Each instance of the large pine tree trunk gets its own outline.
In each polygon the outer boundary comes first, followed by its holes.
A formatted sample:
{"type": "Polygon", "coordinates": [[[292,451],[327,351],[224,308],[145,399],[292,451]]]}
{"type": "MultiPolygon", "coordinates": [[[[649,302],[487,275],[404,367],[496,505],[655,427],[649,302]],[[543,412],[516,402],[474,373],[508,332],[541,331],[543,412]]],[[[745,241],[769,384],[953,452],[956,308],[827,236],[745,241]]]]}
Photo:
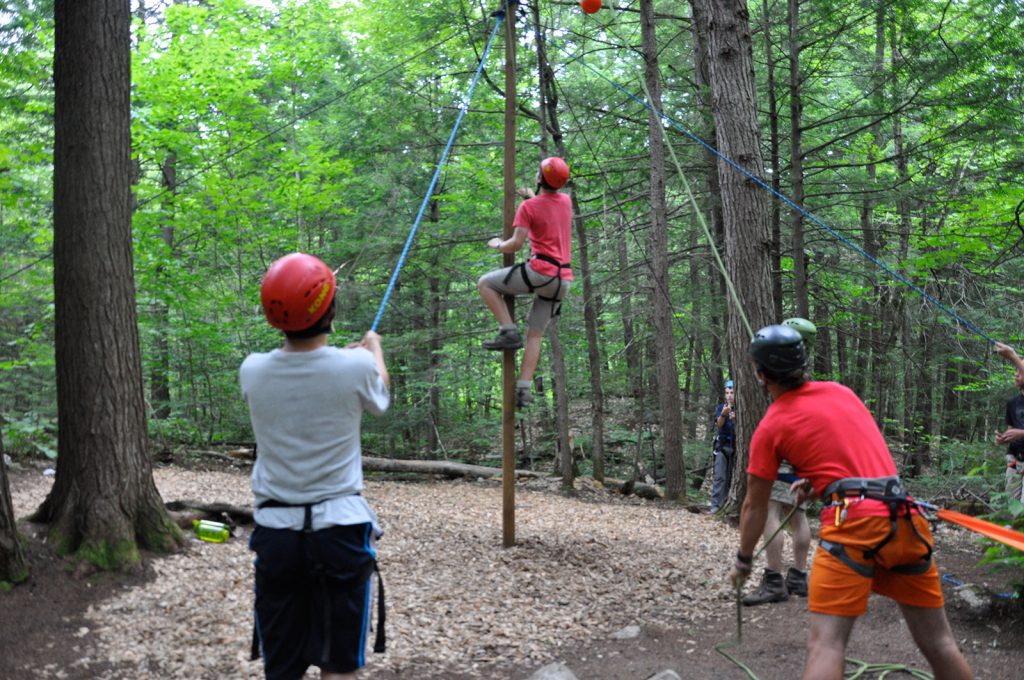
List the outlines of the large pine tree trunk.
{"type": "MultiPolygon", "coordinates": [[[[771,7],[768,0],[762,0],[762,28],[765,46],[766,89],[768,108],[769,136],[769,158],[772,187],[777,192],[781,192],[781,176],[779,118],[776,88],[775,65],[776,61],[772,35],[771,7]]],[[[770,230],[772,237],[772,289],[774,304],[774,315],[778,320],[783,318],[782,300],[781,249],[781,203],[774,199],[770,205],[770,230]]]]}
{"type": "Polygon", "coordinates": [[[4,449],[2,437],[0,437],[0,584],[6,583],[18,583],[24,581],[28,576],[27,566],[16,525],[16,519],[13,508],[6,468],[3,461],[4,449]]]}
{"type": "Polygon", "coordinates": [[[59,552],[72,552],[104,568],[121,568],[139,561],[139,546],[170,551],[182,541],[181,533],[167,514],[154,483],[146,443],[146,428],[136,312],[131,239],[129,99],[130,69],[128,3],[120,0],[58,0],[55,6],[55,54],[54,251],[58,428],[59,432],[57,474],[51,492],[33,518],[50,524],[49,539],[59,552]]]}
{"type": "MultiPolygon", "coordinates": [[[[763,165],[759,147],[757,103],[748,8],[744,0],[691,0],[695,20],[706,39],[717,148],[722,154],[756,177],[763,178],[763,165]]],[[[718,167],[726,242],[726,268],[739,296],[743,312],[754,330],[774,321],[771,282],[771,239],[768,205],[768,192],[721,158],[718,167]]],[[[735,470],[745,470],[751,434],[768,406],[767,398],[757,383],[747,351],[751,337],[731,299],[728,326],[731,363],[736,382],[737,421],[735,470]]],[[[745,474],[734,474],[727,506],[731,508],[745,495],[745,474]]]]}
{"type": "Polygon", "coordinates": [[[574,219],[577,237],[577,248],[578,278],[582,283],[584,321],[587,341],[588,362],[591,392],[591,456],[593,467],[592,475],[595,480],[604,481],[604,396],[602,363],[598,329],[598,315],[601,304],[601,300],[592,283],[588,244],[588,235],[574,195],[574,219]]]}
{"type": "MultiPolygon", "coordinates": [[[[656,364],[657,387],[666,475],[666,498],[678,499],[685,491],[685,474],[682,461],[682,427],[678,373],[676,362],[668,264],[668,231],[665,196],[664,129],[660,115],[652,110],[648,112],[650,151],[650,196],[651,214],[650,257],[652,272],[652,314],[656,337],[656,364]]],[[[646,88],[653,108],[661,111],[661,89],[654,21],[653,0],[641,0],[640,7],[646,88]]]]}
{"type": "MultiPolygon", "coordinates": [[[[803,127],[802,114],[803,110],[801,86],[800,57],[801,47],[799,39],[799,0],[788,0],[789,69],[790,149],[791,154],[790,163],[791,198],[797,206],[803,206],[805,198],[802,135],[803,127]]],[[[803,318],[809,318],[807,272],[804,243],[804,214],[797,210],[792,210],[791,216],[794,280],[794,288],[797,315],[803,318]]]]}

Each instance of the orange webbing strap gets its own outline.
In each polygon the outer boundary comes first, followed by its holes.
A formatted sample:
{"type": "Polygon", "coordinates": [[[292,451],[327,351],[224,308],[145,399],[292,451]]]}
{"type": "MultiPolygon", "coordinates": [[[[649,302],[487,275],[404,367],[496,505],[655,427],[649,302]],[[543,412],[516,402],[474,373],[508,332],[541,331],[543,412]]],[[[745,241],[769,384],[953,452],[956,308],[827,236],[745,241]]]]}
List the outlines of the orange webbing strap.
{"type": "Polygon", "coordinates": [[[936,514],[940,519],[959,525],[1018,550],[1024,552],[1024,533],[1011,529],[955,511],[946,509],[938,509],[936,514]]]}

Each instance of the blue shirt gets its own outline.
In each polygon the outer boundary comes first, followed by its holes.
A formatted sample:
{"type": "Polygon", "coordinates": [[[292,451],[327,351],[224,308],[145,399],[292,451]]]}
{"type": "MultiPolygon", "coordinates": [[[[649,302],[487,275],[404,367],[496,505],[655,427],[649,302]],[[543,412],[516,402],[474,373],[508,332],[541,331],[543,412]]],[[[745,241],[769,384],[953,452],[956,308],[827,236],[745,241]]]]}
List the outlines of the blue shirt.
{"type": "MultiPolygon", "coordinates": [[[[724,445],[734,446],[734,420],[728,416],[724,420],[723,425],[717,429],[716,441],[719,446],[724,445]]],[[[725,406],[725,403],[720,403],[717,407],[715,412],[714,421],[716,423],[721,415],[722,411],[725,406]]],[[[735,406],[733,406],[732,412],[735,413],[735,406]]]]}

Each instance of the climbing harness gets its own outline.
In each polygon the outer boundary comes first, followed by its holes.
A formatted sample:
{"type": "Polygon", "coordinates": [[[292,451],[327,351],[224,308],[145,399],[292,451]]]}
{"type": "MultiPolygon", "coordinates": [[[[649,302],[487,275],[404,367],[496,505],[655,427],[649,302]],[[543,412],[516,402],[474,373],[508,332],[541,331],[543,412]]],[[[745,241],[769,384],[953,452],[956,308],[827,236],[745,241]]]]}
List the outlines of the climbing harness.
{"type": "MultiPolygon", "coordinates": [[[[928,672],[911,668],[902,664],[876,663],[869,663],[854,658],[846,657],[844,662],[858,666],[849,674],[843,674],[846,680],[860,679],[867,674],[877,674],[881,680],[891,673],[906,673],[918,680],[933,680],[934,676],[928,672]]],[[[736,638],[721,642],[714,647],[715,651],[730,661],[745,673],[750,680],[758,680],[758,677],[752,669],[726,650],[737,647],[742,643],[742,585],[738,585],[735,591],[737,633],[736,638]]],[[[760,555],[786,525],[798,509],[795,504],[781,522],[779,526],[762,544],[752,557],[752,562],[760,555]]],[[[888,487],[893,496],[899,495],[894,487],[888,487]]],[[[877,485],[870,484],[871,490],[877,489],[877,485]]],[[[898,478],[884,478],[888,479],[896,479],[898,485],[898,478]]],[[[909,501],[912,505],[918,502],[909,501]]],[[[883,492],[887,489],[882,485],[883,492]]],[[[868,480],[854,480],[863,482],[868,480]]],[[[899,485],[901,491],[903,486],[899,485]]]]}
{"type": "Polygon", "coordinates": [[[513,265],[502,281],[507,286],[514,276],[518,273],[531,295],[538,289],[546,288],[555,281],[559,283],[557,293],[553,296],[537,295],[537,298],[554,303],[551,314],[552,318],[559,315],[561,307],[560,303],[565,290],[562,286],[562,271],[571,267],[570,263],[562,263],[549,255],[538,253],[533,255],[533,259],[538,259],[553,265],[557,268],[556,274],[550,276],[542,283],[534,285],[529,278],[528,268],[535,273],[539,273],[525,262],[513,265]]]}
{"type": "MultiPolygon", "coordinates": [[[[300,536],[300,550],[305,550],[307,541],[311,558],[311,575],[319,594],[319,601],[313,604],[318,607],[323,618],[323,631],[330,631],[332,623],[330,601],[328,594],[328,583],[332,581],[335,587],[354,589],[369,582],[374,573],[377,577],[377,620],[373,653],[382,653],[386,652],[386,617],[384,584],[376,558],[371,559],[361,571],[342,578],[330,571],[324,562],[318,545],[312,539],[312,507],[331,499],[327,498],[309,503],[291,504],[272,499],[261,502],[257,509],[272,508],[303,508],[304,512],[303,526],[300,536]]],[[[260,659],[261,653],[258,619],[255,617],[250,659],[255,660],[260,659]]],[[[325,634],[319,661],[327,663],[330,659],[330,635],[325,634]]]]}
{"type": "MultiPolygon", "coordinates": [[[[825,508],[835,508],[835,526],[839,528],[845,520],[850,505],[872,500],[884,503],[889,510],[890,530],[884,539],[874,547],[863,552],[863,558],[871,562],[882,548],[890,542],[897,532],[899,516],[905,517],[914,534],[926,548],[926,554],[916,562],[889,567],[893,571],[904,574],[923,574],[930,568],[933,546],[921,535],[912,521],[915,511],[919,512],[915,501],[911,499],[897,476],[879,478],[848,478],[835,481],[825,488],[822,497],[827,500],[825,508]]],[[[845,545],[820,538],[819,543],[823,549],[862,576],[869,578],[873,576],[875,565],[859,563],[850,557],[845,545]]]]}

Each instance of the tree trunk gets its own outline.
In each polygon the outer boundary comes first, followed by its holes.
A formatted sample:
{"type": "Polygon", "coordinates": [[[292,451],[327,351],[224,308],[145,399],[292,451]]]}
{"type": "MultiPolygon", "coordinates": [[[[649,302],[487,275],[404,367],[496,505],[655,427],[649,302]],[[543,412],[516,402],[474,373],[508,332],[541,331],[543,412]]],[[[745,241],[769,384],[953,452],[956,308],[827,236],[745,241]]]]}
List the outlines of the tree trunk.
{"type": "MultiPolygon", "coordinates": [[[[775,320],[771,286],[771,240],[767,191],[720,158],[718,168],[726,241],[726,262],[728,274],[735,285],[743,311],[752,327],[749,331],[735,305],[730,299],[728,326],[731,363],[736,382],[737,420],[735,470],[745,470],[751,434],[768,406],[768,400],[758,385],[747,353],[752,331],[775,320]]],[[[748,9],[744,0],[690,0],[694,16],[707,40],[708,62],[718,150],[754,177],[764,177],[759,145],[756,89],[748,9]]],[[[732,509],[745,494],[745,474],[734,474],[727,507],[732,509]]]]}
{"type": "MultiPolygon", "coordinates": [[[[169,417],[171,412],[170,369],[170,349],[168,340],[170,317],[168,307],[163,301],[158,299],[153,306],[154,321],[157,331],[153,340],[154,361],[150,379],[150,399],[153,418],[161,420],[169,417]]],[[[175,152],[169,151],[161,166],[162,176],[162,185],[166,194],[162,201],[163,215],[163,223],[161,227],[161,238],[169,252],[173,253],[174,243],[174,224],[171,214],[174,207],[173,197],[176,192],[177,157],[175,152]]],[[[158,265],[156,269],[156,279],[162,282],[164,278],[164,265],[158,265]]]]}
{"type": "MultiPolygon", "coordinates": [[[[435,453],[444,446],[438,434],[441,421],[441,387],[440,383],[441,375],[442,344],[441,339],[442,284],[438,276],[432,275],[429,280],[430,292],[430,308],[431,338],[429,344],[429,380],[428,403],[430,427],[428,434],[428,449],[431,453],[435,453]]],[[[436,272],[437,258],[434,258],[436,272]]]]}
{"type": "Polygon", "coordinates": [[[73,553],[105,569],[124,568],[139,561],[139,547],[171,551],[183,542],[182,533],[167,514],[155,485],[146,446],[146,429],[133,274],[130,202],[130,68],[128,3],[115,0],[58,0],[55,6],[54,270],[55,274],[55,331],[59,441],[56,477],[52,491],[35,514],[34,521],[49,523],[49,541],[60,553],[73,553]]]}
{"type": "Polygon", "coordinates": [[[591,392],[591,456],[593,467],[592,475],[595,480],[604,481],[604,404],[603,373],[597,320],[601,304],[600,295],[595,291],[592,281],[589,258],[587,234],[574,194],[574,219],[578,241],[577,255],[575,259],[579,266],[577,272],[583,284],[583,309],[587,342],[588,362],[591,392]]]}
{"type": "MultiPolygon", "coordinates": [[[[800,0],[788,0],[789,66],[790,150],[790,168],[791,198],[797,206],[803,207],[805,199],[802,138],[802,115],[803,109],[801,89],[799,27],[799,14],[800,0]]],[[[792,210],[791,219],[794,277],[794,290],[797,317],[809,318],[808,284],[804,240],[804,214],[797,210],[792,210]]]]}
{"type": "Polygon", "coordinates": [[[563,488],[570,489],[574,488],[575,474],[575,468],[573,464],[573,454],[569,436],[568,421],[568,398],[566,386],[566,375],[564,355],[557,333],[556,323],[549,326],[547,334],[551,350],[551,360],[557,416],[558,432],[558,467],[561,474],[563,488]]]}
{"type": "Polygon", "coordinates": [[[641,0],[640,9],[646,86],[652,108],[648,113],[650,149],[650,194],[651,214],[650,257],[652,272],[652,314],[656,337],[656,364],[657,387],[666,475],[666,497],[673,501],[685,493],[685,474],[682,461],[682,425],[680,408],[678,372],[676,362],[670,293],[671,288],[668,264],[668,230],[665,198],[664,131],[662,120],[657,111],[661,111],[661,88],[654,20],[653,0],[641,0]]]}
{"type": "MultiPolygon", "coordinates": [[[[727,284],[712,257],[706,260],[710,285],[709,296],[714,302],[709,306],[710,326],[712,330],[712,342],[709,359],[715,368],[711,376],[712,390],[715,395],[723,394],[723,375],[728,373],[727,361],[723,360],[722,333],[722,315],[727,305],[726,300],[728,295],[727,284]]],[[[714,139],[716,135],[714,116],[710,92],[710,67],[707,47],[708,39],[706,22],[695,21],[694,34],[695,77],[701,109],[701,117],[705,127],[704,139],[714,139]]],[[[725,237],[717,169],[717,158],[713,152],[704,147],[702,154],[706,167],[706,185],[707,191],[706,210],[711,219],[709,228],[713,241],[709,246],[717,249],[719,253],[724,253],[725,237]]],[[[773,248],[778,249],[773,236],[773,248]]]]}
{"type": "MultiPolygon", "coordinates": [[[[597,316],[600,300],[591,282],[587,235],[575,193],[572,193],[573,221],[577,237],[577,246],[573,269],[582,281],[583,293],[583,308],[588,350],[592,406],[591,423],[593,478],[601,481],[604,477],[604,402],[600,350],[597,327],[597,316]]],[[[546,155],[546,138],[549,130],[558,154],[568,162],[568,156],[558,116],[558,97],[551,68],[547,62],[545,45],[542,39],[538,44],[538,69],[543,97],[540,118],[542,125],[541,143],[542,153],[546,155]]],[[[556,405],[558,414],[560,450],[567,461],[563,460],[563,485],[571,489],[575,475],[569,436],[568,418],[569,414],[565,377],[564,356],[554,330],[549,334],[553,348],[552,361],[555,372],[556,405]]],[[[535,19],[540,9],[534,5],[535,19]]]]}
{"type": "MultiPolygon", "coordinates": [[[[781,192],[781,176],[779,118],[775,73],[775,54],[772,36],[771,6],[767,0],[762,0],[762,29],[765,43],[769,133],[769,161],[771,173],[772,187],[776,192],[781,192]]],[[[774,317],[779,320],[783,319],[782,298],[781,249],[781,202],[773,199],[770,204],[770,230],[772,241],[772,292],[774,303],[774,317]]]]}
{"type": "Polygon", "coordinates": [[[625,235],[625,220],[620,217],[618,232],[624,236],[615,239],[622,290],[620,301],[620,312],[622,320],[623,342],[626,361],[626,374],[627,392],[635,402],[639,400],[642,392],[642,369],[641,348],[635,331],[633,305],[633,277],[625,275],[629,266],[627,245],[625,235]]]}
{"type": "Polygon", "coordinates": [[[5,464],[3,460],[4,450],[2,436],[0,436],[0,587],[5,583],[21,583],[28,578],[28,570],[17,527],[5,464]]]}

